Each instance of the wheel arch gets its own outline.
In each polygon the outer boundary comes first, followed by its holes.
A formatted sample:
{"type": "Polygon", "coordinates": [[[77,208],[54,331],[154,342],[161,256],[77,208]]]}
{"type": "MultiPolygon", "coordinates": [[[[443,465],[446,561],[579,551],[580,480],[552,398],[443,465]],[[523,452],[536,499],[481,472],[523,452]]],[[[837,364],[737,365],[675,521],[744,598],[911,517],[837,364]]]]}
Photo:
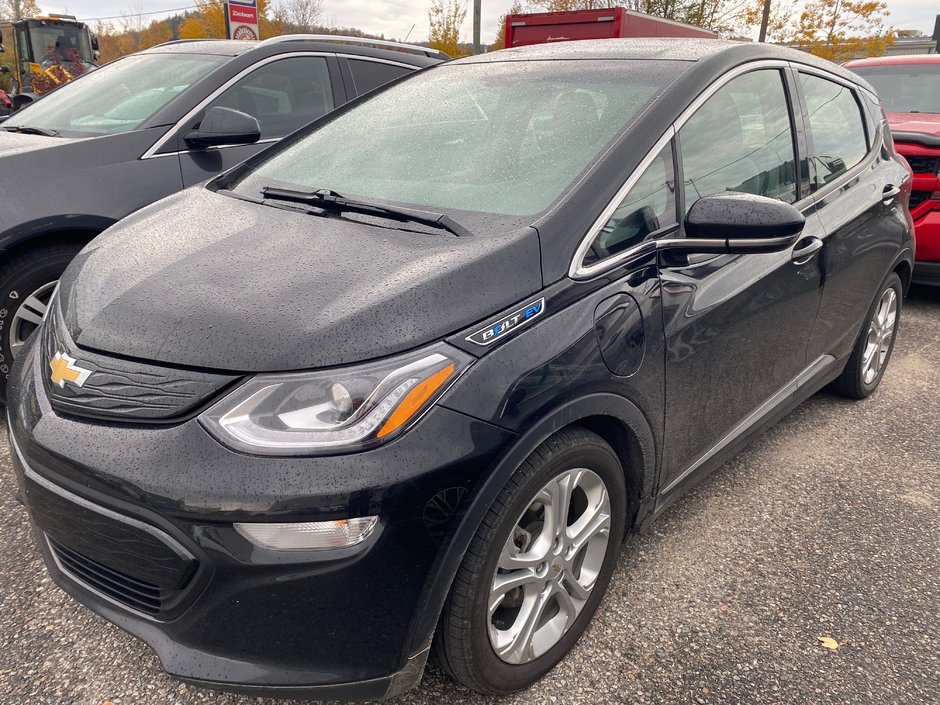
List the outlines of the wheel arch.
{"type": "Polygon", "coordinates": [[[912,281],[913,273],[913,266],[909,259],[905,258],[902,258],[895,262],[893,269],[900,277],[902,284],[902,290],[906,296],[912,281]]]}
{"type": "Polygon", "coordinates": [[[52,219],[45,219],[24,223],[10,231],[0,234],[0,252],[4,260],[8,260],[29,249],[55,244],[86,244],[117,221],[113,219],[83,215],[52,219]]]}
{"type": "Polygon", "coordinates": [[[474,492],[462,509],[462,516],[446,541],[435,572],[431,577],[408,647],[407,656],[428,648],[450,587],[471,541],[486,513],[513,473],[532,452],[547,439],[564,428],[581,426],[597,434],[611,446],[620,459],[625,473],[625,481],[631,505],[626,525],[631,529],[641,499],[651,494],[655,484],[658,464],[654,438],[650,425],[638,407],[625,398],[614,394],[598,393],[569,402],[529,424],[528,430],[520,435],[489,472],[479,489],[474,492]]]}

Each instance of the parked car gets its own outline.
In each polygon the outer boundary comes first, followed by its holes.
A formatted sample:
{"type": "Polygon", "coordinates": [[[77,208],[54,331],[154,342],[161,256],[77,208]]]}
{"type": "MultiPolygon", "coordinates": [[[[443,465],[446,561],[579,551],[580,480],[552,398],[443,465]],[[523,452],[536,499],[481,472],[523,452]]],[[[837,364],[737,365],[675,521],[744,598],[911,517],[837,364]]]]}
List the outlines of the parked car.
{"type": "Polygon", "coordinates": [[[10,364],[43,317],[55,284],[69,262],[86,243],[121,218],[161,198],[212,177],[315,119],[388,81],[440,62],[444,55],[423,47],[344,37],[291,35],[260,42],[226,41],[176,41],[118,60],[63,87],[0,123],[0,312],[0,402],[4,398],[10,364]]]}
{"type": "Polygon", "coordinates": [[[940,286],[940,74],[940,73],[940,55],[893,56],[850,61],[845,66],[864,78],[875,88],[883,103],[898,152],[906,158],[914,172],[914,183],[909,205],[914,220],[917,246],[913,278],[916,283],[940,286]]]}
{"type": "Polygon", "coordinates": [[[320,699],[391,697],[417,684],[431,649],[446,672],[481,693],[508,693],[528,686],[554,666],[581,636],[607,589],[624,534],[644,528],[683,492],[795,406],[826,385],[854,399],[874,392],[889,361],[913,261],[909,168],[893,149],[876,96],[863,80],[840,67],[790,49],[707,40],[601,40],[528,47],[464,59],[416,74],[316,123],[214,180],[141,209],[83,249],[63,276],[48,318],[13,367],[8,424],[14,464],[47,569],[56,583],[88,607],[150,644],[171,674],[208,687],[320,699]]]}

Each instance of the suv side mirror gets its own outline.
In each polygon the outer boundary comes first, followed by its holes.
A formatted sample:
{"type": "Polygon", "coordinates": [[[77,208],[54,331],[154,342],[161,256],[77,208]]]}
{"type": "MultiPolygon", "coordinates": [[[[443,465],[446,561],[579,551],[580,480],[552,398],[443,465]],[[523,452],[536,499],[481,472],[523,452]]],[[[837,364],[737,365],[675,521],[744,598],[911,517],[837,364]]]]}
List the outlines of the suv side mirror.
{"type": "Polygon", "coordinates": [[[198,128],[190,131],[184,137],[185,142],[194,148],[204,148],[214,146],[252,144],[258,141],[261,136],[261,128],[257,119],[243,112],[223,107],[213,107],[207,111],[198,128]]]}
{"type": "Polygon", "coordinates": [[[800,236],[805,224],[804,216],[791,205],[778,200],[762,196],[742,193],[726,192],[700,198],[693,204],[685,219],[686,245],[680,240],[673,241],[677,248],[695,252],[740,254],[782,251],[792,246],[800,236]]]}

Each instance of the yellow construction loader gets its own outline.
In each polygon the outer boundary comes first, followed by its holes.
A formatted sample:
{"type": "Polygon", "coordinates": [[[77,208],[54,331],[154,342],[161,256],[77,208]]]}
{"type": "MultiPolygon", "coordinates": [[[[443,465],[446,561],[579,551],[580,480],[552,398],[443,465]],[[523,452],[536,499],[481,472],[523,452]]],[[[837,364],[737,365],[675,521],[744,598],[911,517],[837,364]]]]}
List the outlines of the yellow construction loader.
{"type": "Polygon", "coordinates": [[[0,25],[0,53],[12,54],[12,63],[0,65],[0,80],[5,78],[14,111],[57,87],[74,79],[96,68],[98,56],[98,42],[88,26],[69,15],[51,14],[47,16],[27,18],[0,25]]]}

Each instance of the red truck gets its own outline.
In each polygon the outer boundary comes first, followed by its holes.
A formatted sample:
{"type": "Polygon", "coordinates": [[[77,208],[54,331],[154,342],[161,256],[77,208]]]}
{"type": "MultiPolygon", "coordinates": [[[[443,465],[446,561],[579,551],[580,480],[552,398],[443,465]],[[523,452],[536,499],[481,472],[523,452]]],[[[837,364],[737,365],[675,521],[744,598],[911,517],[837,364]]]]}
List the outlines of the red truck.
{"type": "Polygon", "coordinates": [[[625,9],[620,7],[602,9],[510,15],[506,17],[505,48],[562,41],[611,38],[650,37],[718,38],[716,33],[701,28],[625,9]]]}
{"type": "Polygon", "coordinates": [[[913,190],[910,199],[910,212],[915,224],[916,258],[913,275],[913,282],[940,286],[940,54],[927,55],[892,56],[855,60],[845,63],[846,67],[864,77],[877,91],[888,119],[897,151],[907,159],[914,173],[913,190]]]}

